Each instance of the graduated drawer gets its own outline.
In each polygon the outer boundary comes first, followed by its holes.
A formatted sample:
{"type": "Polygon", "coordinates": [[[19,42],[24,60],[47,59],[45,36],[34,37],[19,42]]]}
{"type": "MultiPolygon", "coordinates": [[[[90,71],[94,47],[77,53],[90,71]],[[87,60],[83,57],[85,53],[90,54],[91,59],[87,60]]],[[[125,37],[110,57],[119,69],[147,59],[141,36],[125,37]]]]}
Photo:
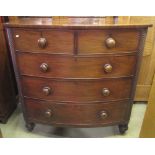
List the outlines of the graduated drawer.
{"type": "Polygon", "coordinates": [[[132,79],[130,78],[115,79],[95,80],[60,80],[44,79],[40,78],[22,77],[22,81],[23,95],[28,97],[41,99],[48,100],[57,101],[78,102],[94,102],[98,101],[115,100],[127,98],[131,97],[130,96],[131,89],[132,83],[132,79]]]}
{"type": "Polygon", "coordinates": [[[40,101],[39,100],[25,99],[25,104],[28,117],[29,122],[30,121],[49,124],[62,125],[70,125],[93,126],[98,126],[108,124],[112,124],[121,122],[126,121],[126,115],[129,104],[128,100],[117,102],[106,103],[88,104],[80,104],[82,105],[76,104],[70,104],[56,103],[40,101]]]}
{"type": "Polygon", "coordinates": [[[58,53],[73,53],[74,41],[74,37],[72,31],[66,31],[60,30],[62,31],[53,30],[49,30],[43,29],[45,30],[33,29],[13,29],[13,36],[15,47],[16,50],[21,51],[41,52],[58,53]]]}
{"type": "Polygon", "coordinates": [[[136,51],[138,48],[139,40],[139,36],[140,32],[138,30],[134,29],[112,29],[108,30],[84,30],[79,31],[78,36],[78,50],[80,54],[93,53],[109,53],[113,52],[115,53],[119,52],[136,51]]]}
{"type": "Polygon", "coordinates": [[[93,78],[112,77],[127,76],[134,75],[135,68],[136,62],[136,57],[135,55],[117,56],[103,56],[97,57],[93,56],[87,57],[81,57],[65,56],[61,56],[45,54],[34,54],[18,53],[17,55],[17,59],[20,72],[20,74],[24,75],[28,75],[44,77],[71,78],[93,78]],[[108,68],[108,66],[110,66],[113,68],[108,68]]]}

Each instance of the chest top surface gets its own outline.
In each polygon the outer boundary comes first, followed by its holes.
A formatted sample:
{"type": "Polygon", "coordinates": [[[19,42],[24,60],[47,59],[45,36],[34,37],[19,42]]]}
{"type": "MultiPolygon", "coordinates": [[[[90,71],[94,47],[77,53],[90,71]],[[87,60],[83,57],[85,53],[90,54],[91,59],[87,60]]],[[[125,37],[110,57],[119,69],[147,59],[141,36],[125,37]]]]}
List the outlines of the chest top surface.
{"type": "Polygon", "coordinates": [[[19,18],[16,20],[8,22],[10,23],[5,23],[5,27],[23,27],[36,28],[60,28],[81,29],[85,28],[92,29],[96,28],[100,29],[115,28],[147,28],[153,26],[150,24],[151,25],[145,24],[107,24],[103,21],[101,22],[98,20],[91,18],[87,18],[81,19],[77,18],[59,19],[54,19],[51,17],[52,18],[47,17],[49,18],[19,18]]]}

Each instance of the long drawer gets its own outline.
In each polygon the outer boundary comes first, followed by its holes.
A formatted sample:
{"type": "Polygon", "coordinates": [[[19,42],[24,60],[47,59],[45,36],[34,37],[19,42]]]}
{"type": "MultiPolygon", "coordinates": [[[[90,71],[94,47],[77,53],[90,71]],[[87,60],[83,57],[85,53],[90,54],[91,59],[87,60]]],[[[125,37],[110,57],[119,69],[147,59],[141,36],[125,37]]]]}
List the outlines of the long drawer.
{"type": "Polygon", "coordinates": [[[130,96],[132,80],[131,78],[113,79],[101,80],[60,80],[44,79],[40,78],[22,77],[21,82],[22,80],[23,95],[28,97],[41,99],[48,100],[57,101],[78,102],[94,102],[98,101],[117,100],[126,98],[130,98],[130,96]]]}
{"type": "Polygon", "coordinates": [[[43,123],[58,125],[70,125],[75,126],[73,125],[84,126],[98,126],[103,125],[128,121],[129,120],[124,120],[126,119],[126,115],[129,104],[127,100],[119,102],[104,103],[96,104],[80,104],[82,105],[76,104],[65,104],[49,102],[39,101],[40,100],[25,99],[25,104],[28,117],[27,118],[29,121],[43,123]]]}
{"type": "Polygon", "coordinates": [[[135,68],[136,64],[136,57],[135,55],[117,56],[92,56],[82,57],[64,56],[44,54],[34,54],[22,53],[18,53],[17,56],[18,65],[19,65],[20,74],[25,75],[38,76],[42,77],[71,78],[93,78],[112,77],[127,76],[134,75],[135,68]]]}

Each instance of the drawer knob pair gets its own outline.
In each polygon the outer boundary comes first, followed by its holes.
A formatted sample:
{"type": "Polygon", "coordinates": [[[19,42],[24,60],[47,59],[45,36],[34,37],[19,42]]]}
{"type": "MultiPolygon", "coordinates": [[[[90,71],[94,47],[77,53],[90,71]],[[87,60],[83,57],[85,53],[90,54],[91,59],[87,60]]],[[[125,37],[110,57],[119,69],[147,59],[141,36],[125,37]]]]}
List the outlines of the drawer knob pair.
{"type": "Polygon", "coordinates": [[[110,73],[111,72],[113,68],[111,64],[105,64],[104,67],[104,69],[106,73],[110,73]]]}
{"type": "Polygon", "coordinates": [[[104,119],[107,117],[108,117],[108,115],[106,111],[101,111],[100,116],[103,120],[104,119]]]}
{"type": "Polygon", "coordinates": [[[47,46],[47,42],[46,38],[41,38],[39,39],[38,40],[38,46],[43,49],[47,46]]]}
{"type": "Polygon", "coordinates": [[[45,113],[45,117],[49,118],[52,117],[52,112],[49,108],[45,113]]]}
{"type": "MultiPolygon", "coordinates": [[[[52,113],[51,109],[48,109],[45,113],[45,117],[49,118],[52,117],[53,114],[52,113]]],[[[101,111],[100,116],[103,120],[104,119],[108,117],[108,115],[106,111],[101,111]]]]}
{"type": "Polygon", "coordinates": [[[110,90],[107,88],[103,88],[102,90],[102,94],[105,96],[109,96],[110,94],[110,90]]]}
{"type": "Polygon", "coordinates": [[[116,46],[116,42],[115,39],[111,38],[107,38],[105,42],[107,47],[110,48],[114,48],[116,46]]]}
{"type": "MultiPolygon", "coordinates": [[[[110,48],[111,48],[115,47],[116,43],[116,41],[112,38],[107,38],[105,42],[107,47],[110,48]]],[[[41,38],[39,39],[38,40],[38,46],[43,49],[47,46],[47,42],[46,38],[41,38]]]]}
{"type": "Polygon", "coordinates": [[[40,66],[41,71],[43,72],[47,72],[49,67],[47,63],[42,63],[40,66]]]}
{"type": "Polygon", "coordinates": [[[49,87],[44,87],[43,89],[43,93],[47,96],[51,94],[52,92],[51,88],[49,87]]]}

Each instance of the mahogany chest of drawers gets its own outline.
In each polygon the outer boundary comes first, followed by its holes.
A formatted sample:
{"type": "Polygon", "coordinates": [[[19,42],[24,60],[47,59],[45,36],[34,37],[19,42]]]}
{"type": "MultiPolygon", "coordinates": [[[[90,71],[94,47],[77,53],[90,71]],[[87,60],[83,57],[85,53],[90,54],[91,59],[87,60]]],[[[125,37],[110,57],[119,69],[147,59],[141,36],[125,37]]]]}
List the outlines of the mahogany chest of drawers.
{"type": "Polygon", "coordinates": [[[55,25],[43,19],[25,20],[24,19],[19,22],[9,23],[5,24],[15,70],[21,102],[23,107],[24,117],[26,122],[26,126],[29,130],[33,129],[35,123],[49,124],[60,127],[68,126],[81,127],[92,127],[112,125],[118,125],[119,127],[120,133],[124,133],[128,127],[137,78],[147,30],[148,25],[90,25],[92,24],[84,25],[69,24],[67,25],[55,25]]]}

